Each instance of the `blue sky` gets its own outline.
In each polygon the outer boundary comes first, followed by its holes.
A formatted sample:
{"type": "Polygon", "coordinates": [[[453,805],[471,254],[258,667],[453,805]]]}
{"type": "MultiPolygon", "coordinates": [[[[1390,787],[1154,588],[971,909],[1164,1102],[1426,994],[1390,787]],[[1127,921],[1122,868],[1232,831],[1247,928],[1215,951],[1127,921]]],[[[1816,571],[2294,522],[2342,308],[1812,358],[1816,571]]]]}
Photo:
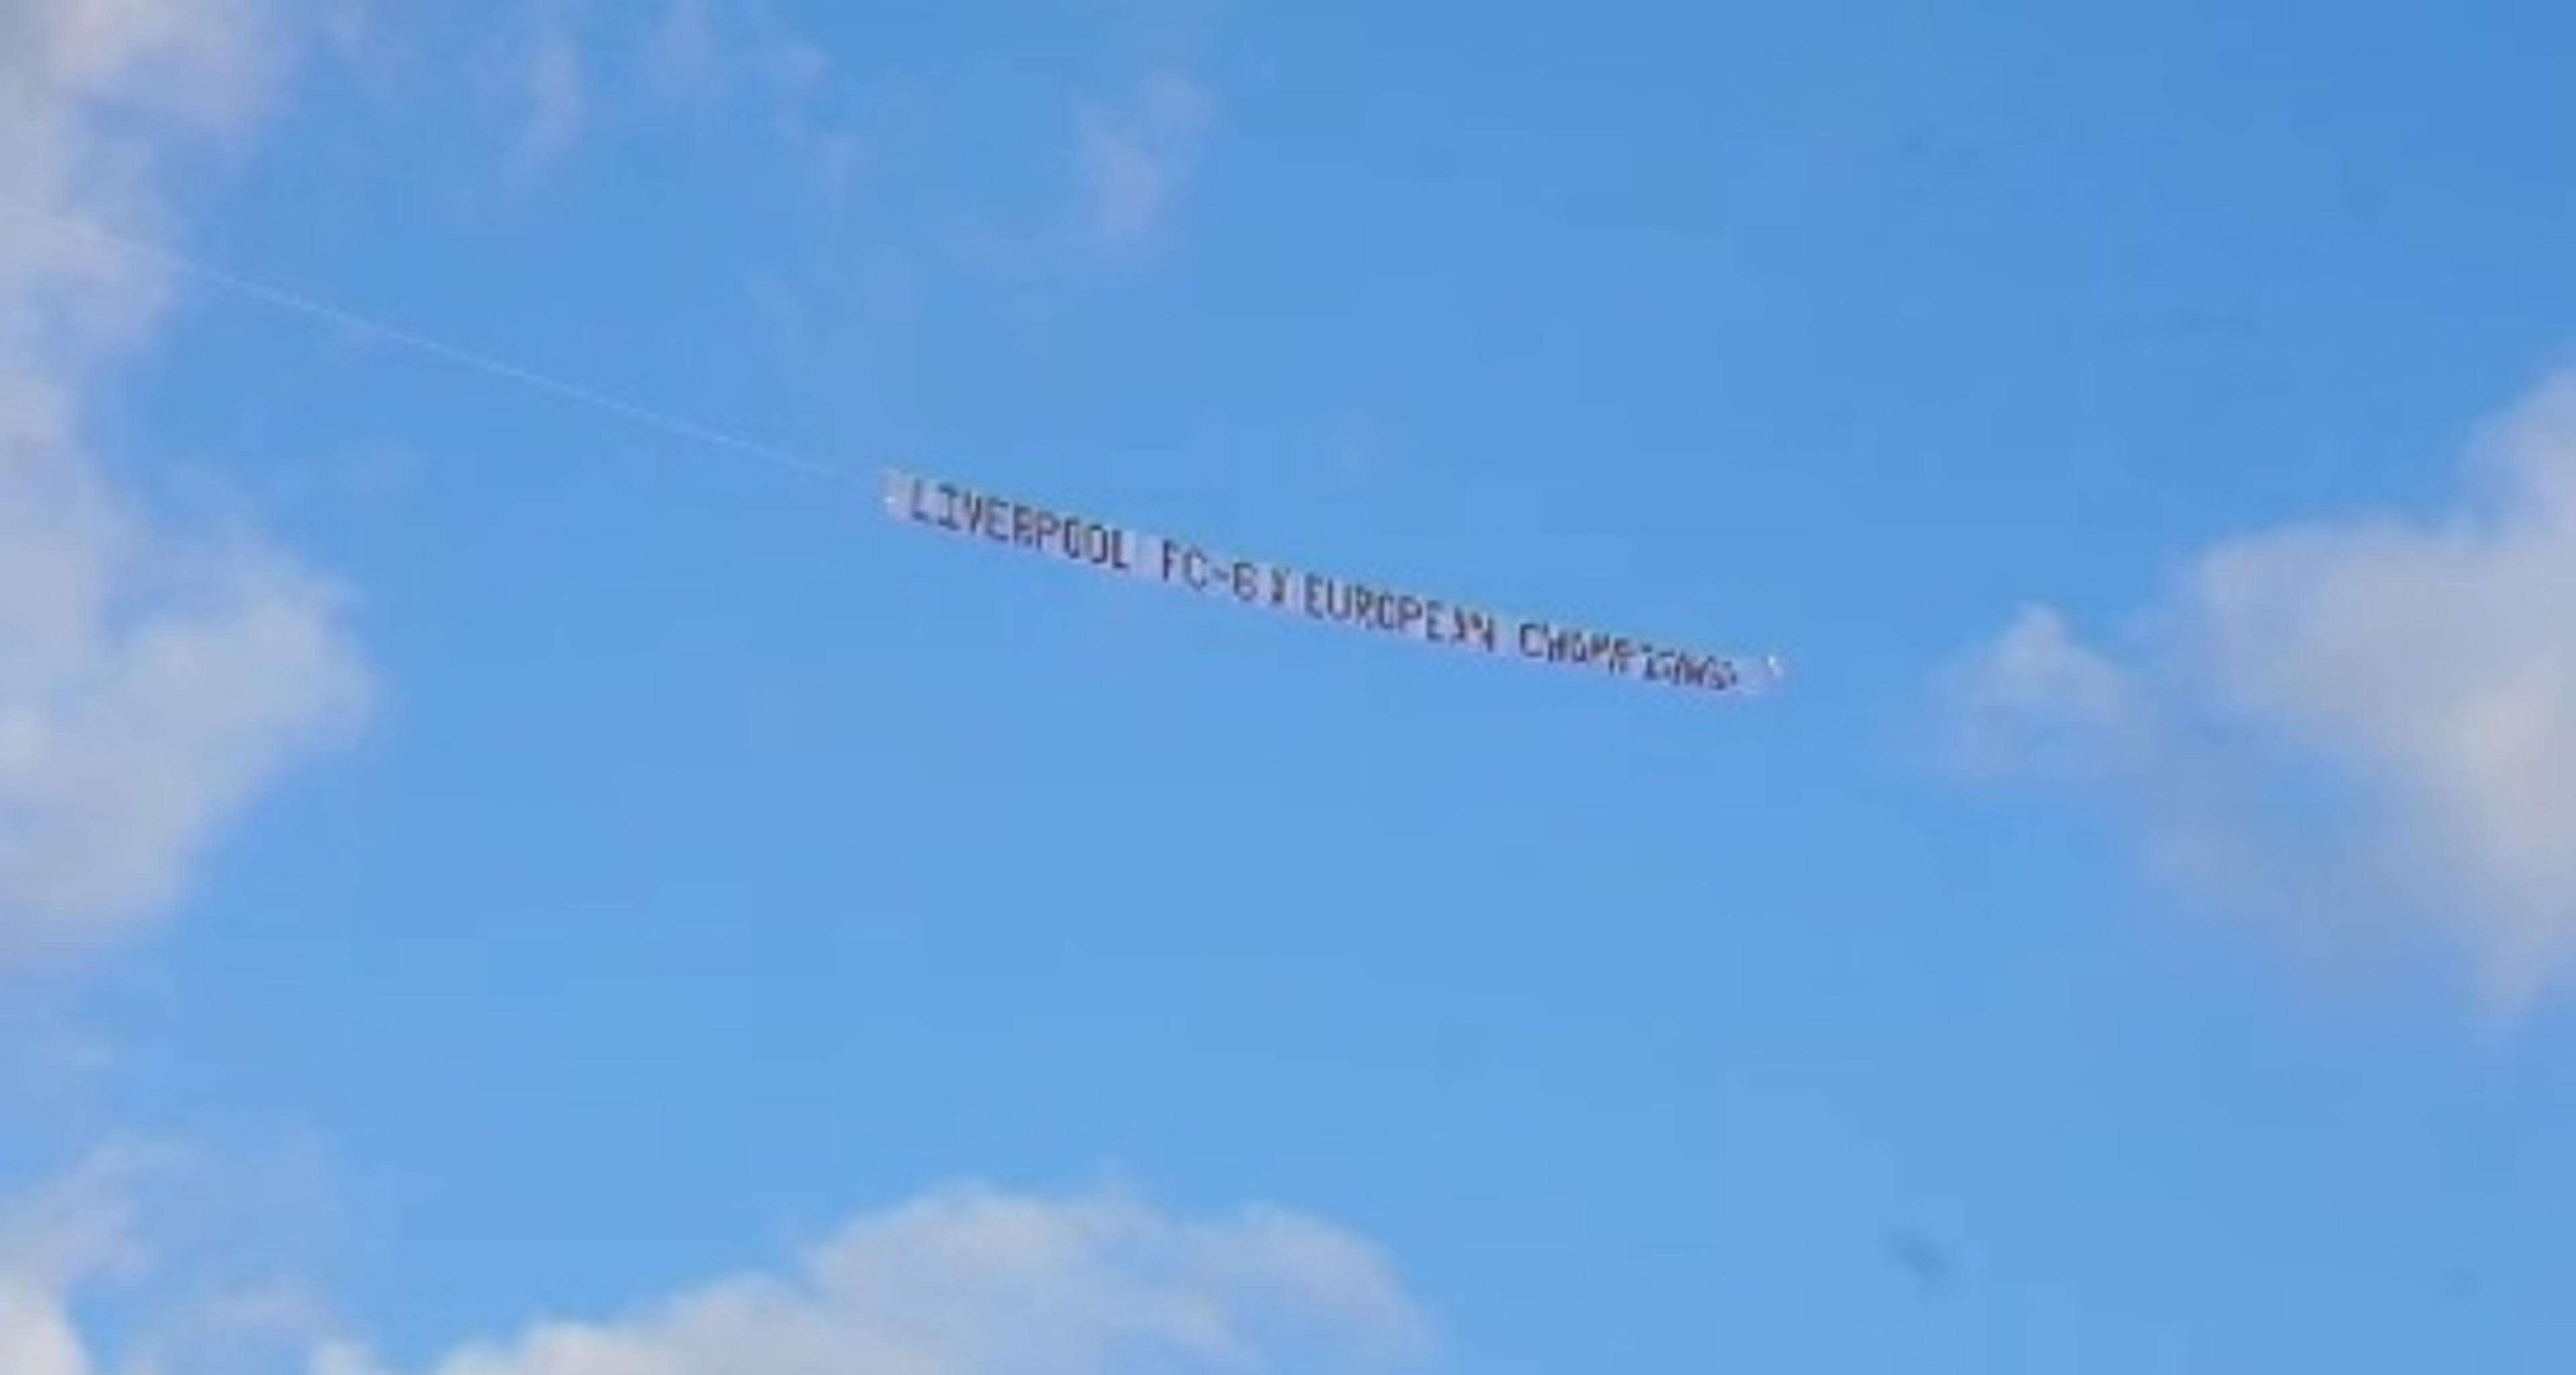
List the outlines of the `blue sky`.
{"type": "Polygon", "coordinates": [[[52,748],[0,756],[0,899],[13,952],[0,1167],[32,1206],[0,1215],[0,1343],[41,1371],[214,1368],[223,1351],[318,1375],[610,1375],[628,1368],[530,1334],[549,1320],[700,1370],[1217,1370],[1138,1313],[1203,1312],[1284,1369],[2545,1372],[2576,1353],[2563,1174],[2576,1123],[2556,939],[2576,927],[2576,661],[2550,639],[2576,560],[2576,407],[2553,377],[2576,314],[2576,183],[2561,175],[2575,19],[2540,6],[2164,5],[2118,14],[1880,3],[1452,12],[1214,3],[382,7],[75,3],[26,24],[2,221],[11,424],[65,399],[79,426],[9,431],[23,593],[1,599],[0,699],[52,748]],[[1737,701],[1496,663],[1232,608],[886,522],[873,481],[888,464],[1334,573],[1716,648],[1785,653],[1791,690],[1737,701]],[[830,466],[821,480],[70,241],[67,222],[108,225],[233,272],[830,466]],[[661,1304],[821,1248],[851,1272],[742,1327],[661,1304]],[[102,1211],[160,1261],[139,1281],[56,1237],[102,1211]],[[115,1140],[162,1142],[192,1161],[132,1216],[115,1140]],[[1044,1259],[957,1241],[1009,1205],[1044,1259]],[[1302,1252],[1244,1208],[1288,1209],[1331,1241],[1302,1252]],[[127,339],[85,323],[164,292],[127,339]],[[196,657],[152,659],[156,624],[195,632],[196,657]]]}

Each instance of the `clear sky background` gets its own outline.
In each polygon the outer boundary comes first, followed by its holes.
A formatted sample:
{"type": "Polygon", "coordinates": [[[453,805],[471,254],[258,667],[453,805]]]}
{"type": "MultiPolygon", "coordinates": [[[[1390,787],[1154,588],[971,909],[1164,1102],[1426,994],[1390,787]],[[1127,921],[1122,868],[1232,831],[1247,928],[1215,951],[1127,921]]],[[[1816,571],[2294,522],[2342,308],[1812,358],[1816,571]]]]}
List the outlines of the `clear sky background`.
{"type": "Polygon", "coordinates": [[[40,1375],[655,1375],[1276,1370],[2544,1373],[2576,1360],[2576,1064],[2558,950],[2576,909],[2576,384],[2552,381],[2576,324],[2575,12],[2542,3],[1939,7],[1898,3],[1408,7],[1203,0],[949,4],[0,0],[0,1126],[0,1368],[40,1375]],[[1741,701],[1496,662],[1229,607],[887,522],[872,483],[887,464],[1425,593],[1791,660],[1790,691],[1741,701]],[[829,466],[820,478],[301,315],[72,232],[85,223],[829,466]]]}

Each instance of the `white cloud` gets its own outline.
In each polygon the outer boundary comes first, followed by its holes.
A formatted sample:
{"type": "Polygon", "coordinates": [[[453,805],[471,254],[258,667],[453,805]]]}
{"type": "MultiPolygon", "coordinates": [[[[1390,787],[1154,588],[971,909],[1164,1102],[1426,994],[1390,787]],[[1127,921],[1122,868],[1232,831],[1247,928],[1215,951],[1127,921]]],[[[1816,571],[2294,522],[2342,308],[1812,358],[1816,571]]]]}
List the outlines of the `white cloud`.
{"type": "Polygon", "coordinates": [[[6,1281],[0,1281],[0,1369],[19,1375],[90,1375],[86,1354],[60,1302],[40,1292],[28,1292],[6,1281]]]}
{"type": "Polygon", "coordinates": [[[38,1187],[0,1201],[0,1279],[25,1292],[61,1293],[93,1278],[131,1276],[149,1259],[138,1238],[139,1194],[143,1185],[178,1168],[182,1156],[168,1148],[120,1138],[101,1144],[68,1171],[38,1187]]]}
{"type": "MultiPolygon", "coordinates": [[[[1045,1200],[961,1187],[852,1220],[806,1255],[794,1275],[727,1275],[601,1320],[544,1319],[509,1337],[469,1343],[432,1362],[427,1375],[1092,1375],[1148,1369],[1163,1372],[1401,1369],[1433,1351],[1427,1324],[1373,1248],[1342,1230],[1289,1212],[1254,1207],[1224,1218],[1179,1219],[1122,1193],[1045,1200]]],[[[170,1161],[132,1146],[116,1146],[20,1200],[0,1200],[0,1369],[15,1375],[88,1375],[111,1345],[76,1321],[74,1299],[93,1286],[138,1282],[161,1258],[149,1252],[138,1190],[170,1161]]],[[[201,1289],[169,1315],[144,1305],[140,1334],[127,1337],[115,1370],[150,1374],[281,1367],[272,1362],[297,1354],[310,1375],[389,1375],[362,1343],[337,1336],[323,1307],[296,1286],[235,1284],[201,1289]]]]}
{"type": "Polygon", "coordinates": [[[247,1375],[300,1363],[329,1342],[335,1329],[326,1311],[301,1285],[272,1281],[246,1281],[223,1273],[240,1269],[240,1244],[191,1244],[176,1217],[178,1193],[205,1194],[213,1176],[184,1151],[120,1138],[98,1148],[62,1175],[0,1200],[0,1371],[10,1375],[247,1375]],[[111,1292],[129,1300],[119,1340],[110,1342],[85,1329],[83,1303],[111,1292]]]}
{"type": "Polygon", "coordinates": [[[134,1269],[144,1258],[135,1230],[135,1190],[145,1175],[167,1164],[161,1154],[123,1141],[104,1146],[64,1176],[14,1198],[0,1199],[0,1370],[17,1375],[89,1375],[93,1368],[88,1347],[75,1325],[71,1305],[78,1290],[95,1279],[134,1269]]]}
{"type": "Polygon", "coordinates": [[[1986,761],[2076,771],[2143,806],[2157,840],[2207,878],[2260,885],[2266,906],[2296,901],[2313,934],[2350,941],[2392,920],[2463,947],[2500,1007],[2518,1006],[2564,972],[2576,950],[2576,597],[2576,372],[2550,380],[2477,441],[2470,494],[2436,520],[2375,518],[2311,523],[2235,539],[2202,553],[2120,656],[2081,645],[2053,611],[2035,610],[1973,659],[1954,685],[1986,761]]]}
{"type": "Polygon", "coordinates": [[[1183,75],[1166,72],[1151,77],[1128,109],[1114,109],[1086,101],[1075,113],[1076,152],[1084,186],[1086,231],[1099,244],[1114,246],[1132,242],[1150,232],[1197,161],[1211,120],[1213,103],[1206,89],[1183,75]]]}
{"type": "MultiPolygon", "coordinates": [[[[1325,1224],[1285,1212],[1254,1208],[1227,1220],[1177,1220],[1121,1194],[1055,1202],[958,1189],[855,1220],[807,1255],[796,1277],[748,1274],[722,1278],[609,1321],[545,1321],[508,1340],[468,1345],[434,1364],[430,1375],[838,1375],[1105,1375],[1113,1371],[1333,1370],[1406,1363],[1429,1353],[1427,1328],[1381,1260],[1364,1242],[1325,1224]]],[[[344,1347],[320,1353],[314,1375],[384,1375],[363,1353],[344,1347]]]]}
{"type": "Polygon", "coordinates": [[[84,410],[97,402],[107,366],[147,340],[168,285],[157,270],[47,224],[91,219],[148,227],[160,218],[156,190],[180,150],[238,135],[256,120],[280,47],[276,16],[259,0],[66,0],[0,8],[0,202],[38,217],[0,215],[0,957],[64,953],[109,941],[172,903],[203,844],[293,759],[363,715],[368,681],[342,631],[343,594],[248,532],[177,528],[112,490],[84,439],[84,410]]]}

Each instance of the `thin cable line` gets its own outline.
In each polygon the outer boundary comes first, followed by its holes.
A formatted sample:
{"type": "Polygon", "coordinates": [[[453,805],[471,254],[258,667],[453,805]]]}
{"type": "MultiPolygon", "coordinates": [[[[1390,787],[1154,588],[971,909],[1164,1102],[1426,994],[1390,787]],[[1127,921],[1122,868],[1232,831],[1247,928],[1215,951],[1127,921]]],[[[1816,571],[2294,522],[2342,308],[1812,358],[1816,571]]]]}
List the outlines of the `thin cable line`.
{"type": "Polygon", "coordinates": [[[268,304],[311,316],[659,429],[707,444],[722,447],[812,476],[839,479],[849,476],[843,470],[774,446],[726,433],[455,345],[449,344],[300,294],[212,266],[176,252],[125,235],[43,211],[0,197],[0,213],[85,238],[181,271],[268,304]]]}

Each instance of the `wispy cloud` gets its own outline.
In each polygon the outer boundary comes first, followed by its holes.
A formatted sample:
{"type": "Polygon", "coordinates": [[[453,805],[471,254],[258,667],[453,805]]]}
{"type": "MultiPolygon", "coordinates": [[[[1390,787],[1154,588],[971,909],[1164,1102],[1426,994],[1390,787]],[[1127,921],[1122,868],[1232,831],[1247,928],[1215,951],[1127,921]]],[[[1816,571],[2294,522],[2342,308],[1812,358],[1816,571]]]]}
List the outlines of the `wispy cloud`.
{"type": "Polygon", "coordinates": [[[530,63],[525,94],[526,110],[519,141],[519,153],[524,163],[537,167],[554,163],[572,149],[582,129],[586,102],[586,85],[578,49],[571,35],[550,32],[539,40],[530,63]]]}
{"type": "Polygon", "coordinates": [[[2329,520],[2252,535],[2205,550],[2119,654],[2085,645],[2051,608],[2034,608],[1964,665],[1952,685],[1960,718],[1986,762],[2081,778],[2135,804],[2167,857],[2268,908],[2296,912],[2312,936],[2348,943],[2411,932],[2444,938],[2467,953],[2499,1012],[2523,1006],[2576,963],[2576,549],[2576,372],[2548,381],[2476,440],[2472,491],[2439,518],[2329,520]]]}
{"type": "Polygon", "coordinates": [[[155,187],[169,157],[198,142],[242,134],[257,117],[278,57],[281,21],[261,0],[65,0],[10,8],[0,28],[0,201],[34,216],[0,215],[0,958],[84,950],[110,941],[172,904],[199,849],[292,762],[360,721],[369,695],[368,678],[346,634],[344,593],[250,531],[179,526],[114,490],[87,447],[84,420],[118,357],[147,341],[168,288],[161,272],[54,226],[91,219],[150,225],[161,210],[155,187]]]}
{"type": "Polygon", "coordinates": [[[664,99],[713,108],[746,91],[765,103],[777,136],[801,152],[827,189],[844,189],[860,164],[863,142],[854,132],[818,114],[816,108],[833,77],[833,64],[823,48],[784,25],[765,4],[731,8],[721,24],[709,0],[668,0],[646,38],[642,66],[646,86],[664,99]]]}
{"type": "Polygon", "coordinates": [[[651,30],[645,49],[644,66],[647,82],[656,92],[672,98],[711,99],[721,94],[728,80],[732,62],[707,0],[670,0],[651,30]]]}
{"type": "Polygon", "coordinates": [[[1199,159],[1213,115],[1213,97],[1193,79],[1175,72],[1158,72],[1147,79],[1136,94],[1119,106],[1085,100],[1075,110],[1075,151],[1084,193],[1084,222],[1088,236],[1097,246],[1118,247],[1138,241],[1154,230],[1199,159]]]}
{"type": "Polygon", "coordinates": [[[580,44],[577,6],[570,0],[547,0],[536,8],[536,33],[527,50],[521,79],[516,154],[521,168],[534,172],[554,165],[572,152],[584,131],[589,103],[588,81],[580,44]]]}

